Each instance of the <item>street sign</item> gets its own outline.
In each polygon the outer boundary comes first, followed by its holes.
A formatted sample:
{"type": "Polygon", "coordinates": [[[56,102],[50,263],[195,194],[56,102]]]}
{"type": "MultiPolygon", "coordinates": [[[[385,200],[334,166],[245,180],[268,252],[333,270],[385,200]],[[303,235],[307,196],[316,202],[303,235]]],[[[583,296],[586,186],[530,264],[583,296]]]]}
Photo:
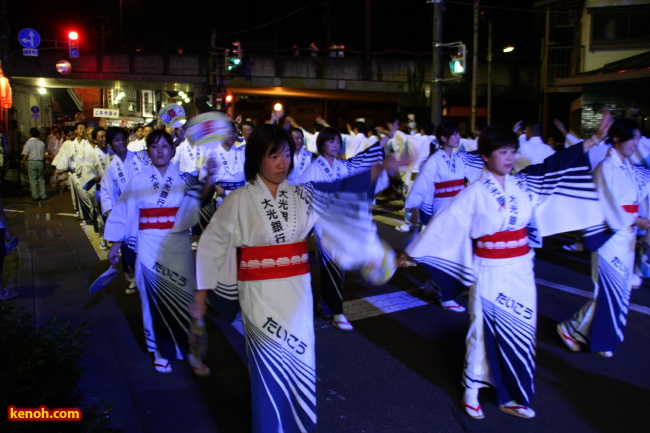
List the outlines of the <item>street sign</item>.
{"type": "Polygon", "coordinates": [[[23,48],[23,55],[26,56],[38,57],[38,50],[36,49],[27,48],[23,48]]]}
{"type": "Polygon", "coordinates": [[[30,108],[31,114],[31,118],[40,118],[40,108],[37,106],[33,106],[30,108]]]}
{"type": "Polygon", "coordinates": [[[56,69],[59,73],[64,75],[68,74],[71,70],[71,63],[66,60],[59,60],[56,65],[56,69]]]}
{"type": "Polygon", "coordinates": [[[18,35],[19,42],[23,47],[32,49],[38,47],[41,41],[39,33],[34,30],[29,28],[25,28],[20,31],[18,35]]]}
{"type": "Polygon", "coordinates": [[[100,118],[119,118],[119,109],[94,108],[93,111],[93,117],[100,118]]]}

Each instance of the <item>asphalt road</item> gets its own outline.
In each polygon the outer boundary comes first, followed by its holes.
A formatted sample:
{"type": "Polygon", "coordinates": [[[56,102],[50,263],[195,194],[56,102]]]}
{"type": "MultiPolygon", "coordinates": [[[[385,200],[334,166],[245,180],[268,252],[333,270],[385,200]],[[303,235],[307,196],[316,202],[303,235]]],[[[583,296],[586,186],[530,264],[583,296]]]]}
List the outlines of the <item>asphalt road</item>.
{"type": "MultiPolygon", "coordinates": [[[[625,342],[610,360],[591,353],[570,353],[556,335],[555,323],[572,315],[586,300],[591,290],[588,253],[566,253],[559,247],[571,239],[559,236],[546,239],[544,248],[537,251],[536,270],[539,300],[536,394],[531,403],[538,416],[528,421],[499,412],[493,393],[487,390],[480,393],[486,419],[473,421],[460,408],[462,389],[460,383],[468,315],[443,310],[417,289],[427,276],[421,268],[400,269],[386,286],[370,287],[356,273],[348,273],[345,290],[345,310],[355,329],[350,333],[331,328],[323,318],[316,317],[318,428],[319,433],[538,432],[650,432],[647,410],[650,399],[650,377],[647,366],[650,355],[650,288],[646,286],[634,291],[625,342]]],[[[28,198],[3,198],[12,231],[22,239],[17,252],[5,260],[5,283],[20,293],[14,302],[33,312],[41,323],[56,316],[60,321],[89,322],[89,353],[85,358],[86,371],[81,388],[88,402],[113,403],[113,423],[127,433],[216,432],[244,433],[250,430],[250,397],[243,335],[239,328],[214,317],[209,321],[210,350],[207,362],[213,373],[209,379],[196,379],[183,361],[172,360],[173,374],[163,375],[155,372],[144,347],[138,297],[125,295],[126,282],[120,276],[101,293],[89,294],[86,287],[109,266],[97,246],[96,236],[83,230],[73,216],[68,195],[56,195],[44,202],[33,202],[28,198]]],[[[409,236],[393,229],[399,222],[398,203],[384,203],[375,211],[381,236],[401,251],[409,236]]]]}

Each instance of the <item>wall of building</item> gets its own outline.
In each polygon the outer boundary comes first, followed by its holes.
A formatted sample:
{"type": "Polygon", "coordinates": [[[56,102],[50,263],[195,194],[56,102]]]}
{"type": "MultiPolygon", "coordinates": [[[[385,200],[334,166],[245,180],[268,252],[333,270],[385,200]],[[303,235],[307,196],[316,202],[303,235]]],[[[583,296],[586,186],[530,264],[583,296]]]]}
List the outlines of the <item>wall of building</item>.
{"type": "Polygon", "coordinates": [[[648,0],[586,0],[583,12],[582,21],[581,44],[585,47],[584,72],[600,69],[606,64],[627,58],[648,51],[648,48],[644,49],[621,49],[603,50],[591,51],[591,17],[588,12],[588,8],[621,6],[642,5],[648,5],[648,0]]]}
{"type": "MultiPolygon", "coordinates": [[[[50,128],[52,125],[52,114],[53,106],[51,98],[48,94],[40,95],[36,86],[12,85],[12,98],[13,102],[12,107],[9,111],[10,128],[13,133],[18,132],[17,144],[14,139],[9,143],[12,148],[9,150],[14,151],[15,146],[21,147],[24,142],[28,137],[28,133],[30,128],[34,127],[43,132],[45,128],[50,128]],[[33,106],[39,109],[38,117],[36,117],[32,111],[33,106]]],[[[12,134],[9,135],[16,137],[12,134]]]]}
{"type": "Polygon", "coordinates": [[[600,108],[607,106],[615,117],[630,117],[638,121],[644,129],[649,130],[650,126],[650,86],[642,83],[625,83],[619,82],[614,86],[610,83],[595,85],[585,85],[582,98],[582,137],[589,137],[597,130],[601,117],[600,108]]]}

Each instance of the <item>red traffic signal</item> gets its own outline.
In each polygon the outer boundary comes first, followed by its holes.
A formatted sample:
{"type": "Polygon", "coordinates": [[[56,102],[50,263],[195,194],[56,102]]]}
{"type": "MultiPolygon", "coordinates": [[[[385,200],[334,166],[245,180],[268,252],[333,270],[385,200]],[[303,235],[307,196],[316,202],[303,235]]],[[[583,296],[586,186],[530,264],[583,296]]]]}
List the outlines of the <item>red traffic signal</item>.
{"type": "Polygon", "coordinates": [[[71,58],[79,58],[79,35],[77,31],[72,30],[68,32],[68,36],[69,56],[71,58]]]}

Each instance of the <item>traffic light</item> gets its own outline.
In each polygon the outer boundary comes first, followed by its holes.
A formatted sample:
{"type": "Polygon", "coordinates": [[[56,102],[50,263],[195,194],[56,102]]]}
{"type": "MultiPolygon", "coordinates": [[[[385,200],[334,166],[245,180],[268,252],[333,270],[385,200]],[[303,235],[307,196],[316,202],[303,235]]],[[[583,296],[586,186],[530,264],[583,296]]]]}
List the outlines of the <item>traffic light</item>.
{"type": "Polygon", "coordinates": [[[234,69],[240,65],[242,60],[242,51],[241,44],[238,40],[232,43],[232,47],[230,51],[230,55],[228,58],[228,63],[227,70],[230,71],[234,69]]]}
{"type": "Polygon", "coordinates": [[[234,96],[231,94],[226,94],[224,98],[224,102],[226,110],[232,106],[234,100],[234,96]]]}
{"type": "Polygon", "coordinates": [[[457,51],[456,55],[452,55],[452,59],[450,63],[449,62],[450,69],[453,75],[458,75],[466,73],[466,48],[465,44],[461,44],[456,47],[457,51]]]}
{"type": "Polygon", "coordinates": [[[68,37],[69,55],[70,58],[79,58],[79,33],[73,30],[68,33],[68,37]]]}

